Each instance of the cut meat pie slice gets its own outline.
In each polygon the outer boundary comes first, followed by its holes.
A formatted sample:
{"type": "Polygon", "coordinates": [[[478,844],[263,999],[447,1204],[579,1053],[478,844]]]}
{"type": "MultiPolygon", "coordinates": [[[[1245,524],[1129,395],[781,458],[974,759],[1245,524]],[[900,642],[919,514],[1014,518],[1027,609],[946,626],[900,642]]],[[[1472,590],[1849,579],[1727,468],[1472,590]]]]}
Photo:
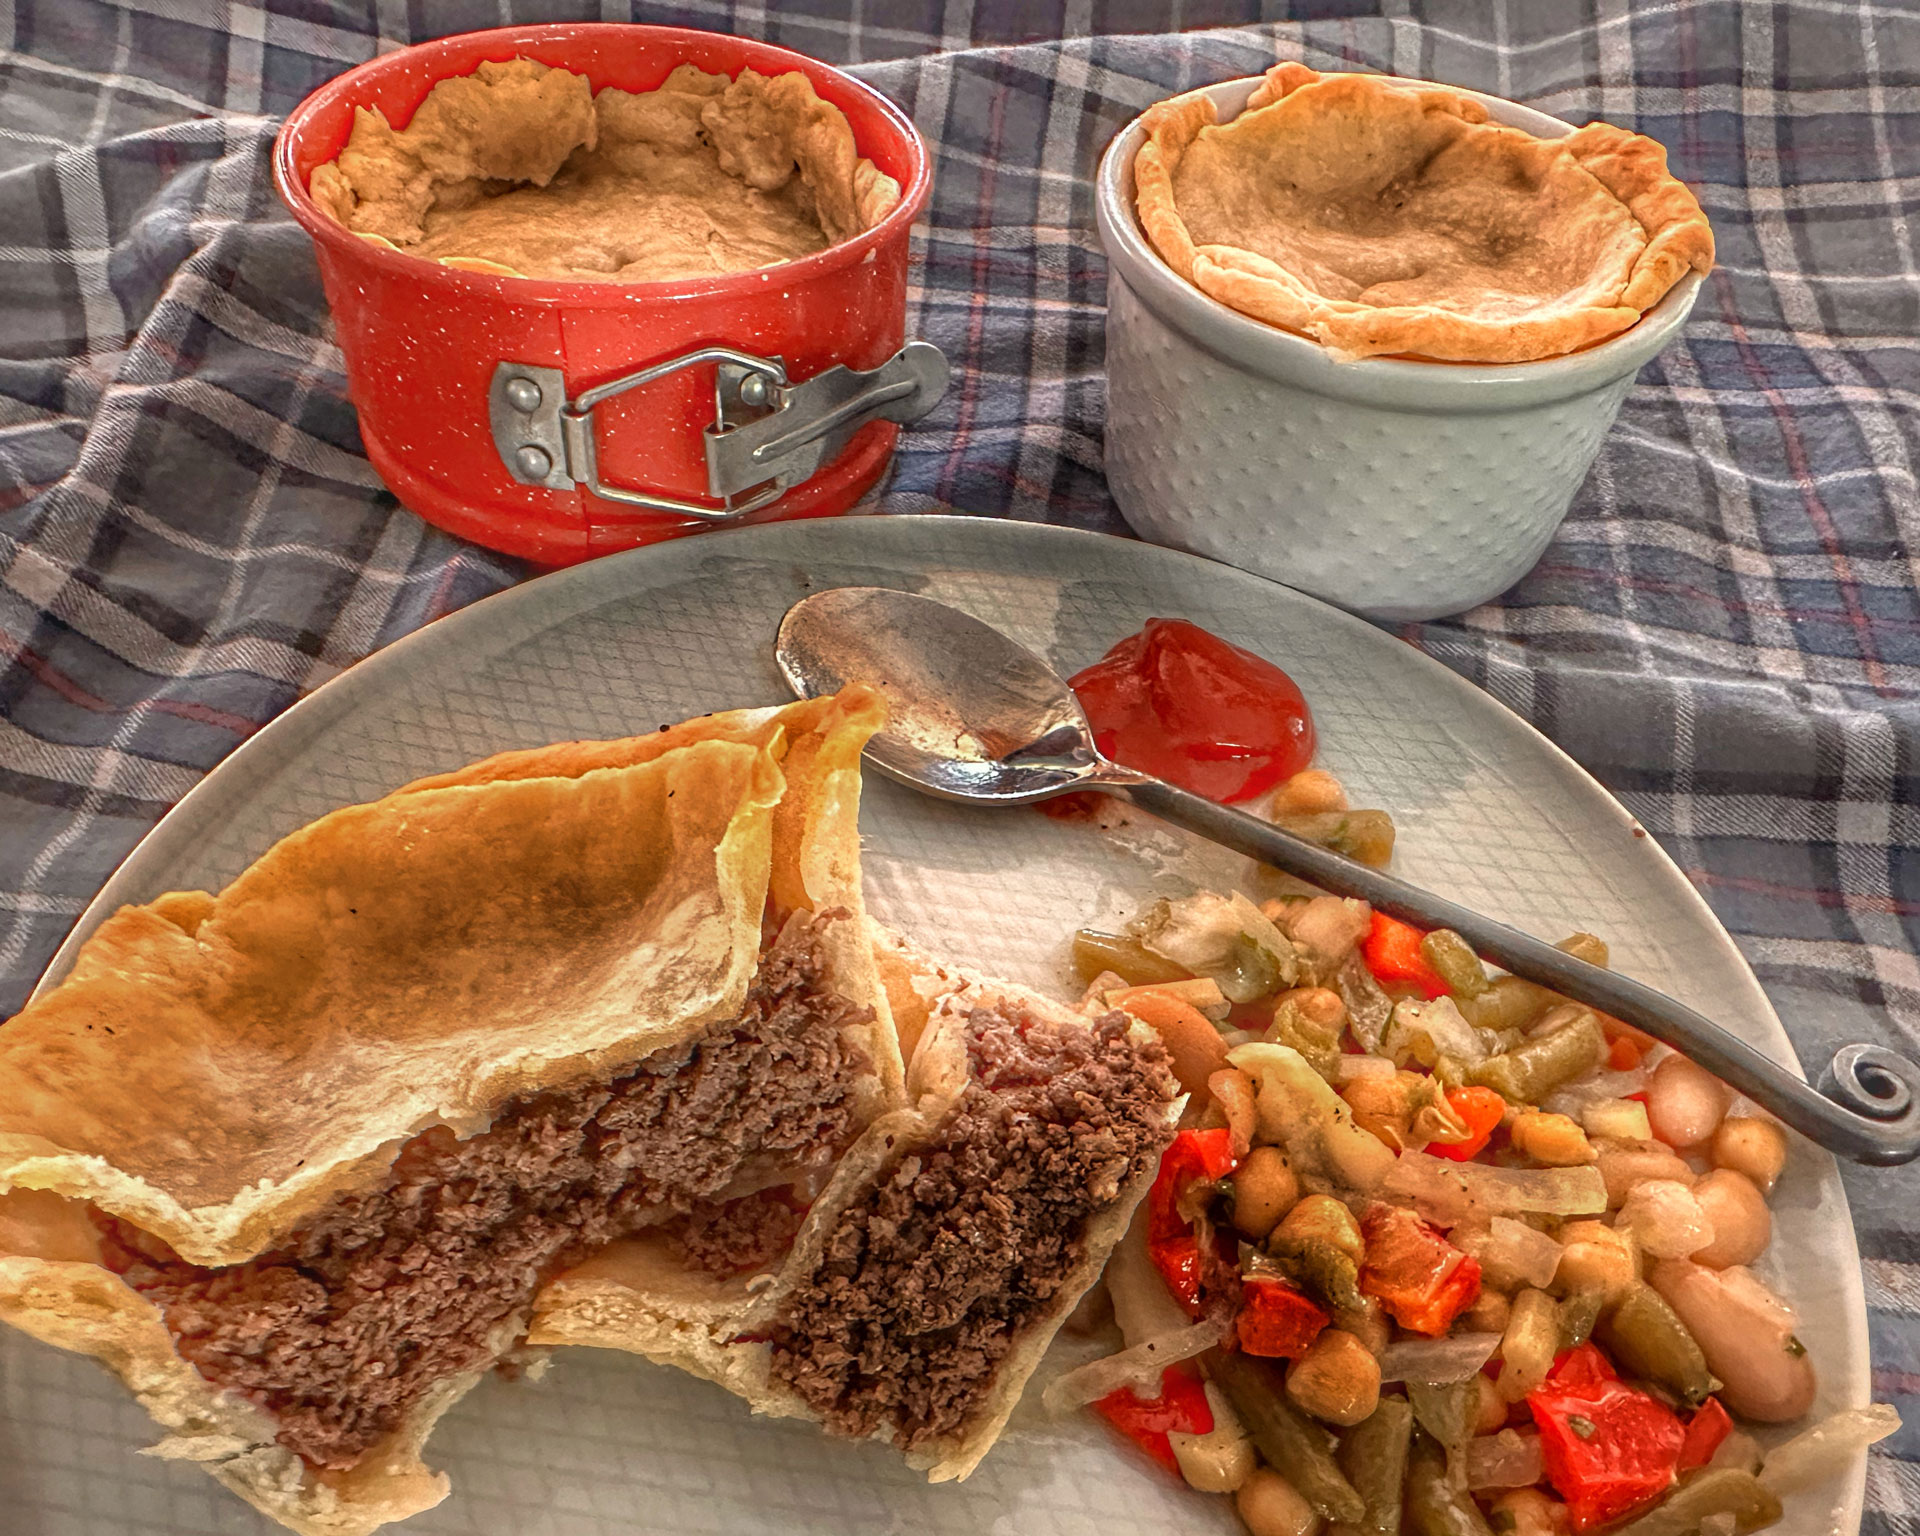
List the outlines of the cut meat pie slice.
{"type": "Polygon", "coordinates": [[[852,1148],[808,1213],[792,1250],[775,1268],[744,1251],[737,1272],[671,1288],[662,1281],[676,1257],[670,1240],[649,1233],[614,1244],[543,1292],[531,1335],[535,1342],[621,1348],[713,1378],[768,1415],[809,1417],[836,1435],[886,1438],[935,1481],[966,1477],[995,1441],[1059,1326],[1094,1282],[1152,1179],[1183,1105],[1157,1036],[1118,1011],[1093,1020],[1026,989],[948,971],[882,939],[889,993],[904,1041],[915,1041],[908,1077],[909,1106],[879,1119],[852,1148]]]}
{"type": "Polygon", "coordinates": [[[439,1502],[448,1485],[419,1460],[431,1423],[491,1366],[519,1347],[541,1282],[622,1236],[654,1226],[708,1235],[755,1192],[821,1178],[868,1123],[899,1106],[902,1071],[860,904],[857,837],[858,753],[883,716],[876,696],[852,689],[835,700],[710,717],[644,738],[509,754],[328,816],[280,842],[219,895],[186,891],[116,913],[88,943],[68,980],[0,1030],[0,1317],[47,1342],[101,1357],[170,1433],[157,1452],[194,1460],[265,1512],[299,1532],[355,1536],[439,1502]]]}

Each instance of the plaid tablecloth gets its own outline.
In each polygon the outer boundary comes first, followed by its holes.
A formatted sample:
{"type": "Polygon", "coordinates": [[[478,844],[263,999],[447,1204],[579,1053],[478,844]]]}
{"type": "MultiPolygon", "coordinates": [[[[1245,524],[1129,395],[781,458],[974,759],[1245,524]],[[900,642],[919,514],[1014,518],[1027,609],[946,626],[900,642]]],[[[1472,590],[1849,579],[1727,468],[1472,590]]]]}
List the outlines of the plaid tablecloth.
{"type": "MultiPolygon", "coordinates": [[[[957,383],[937,413],[905,434],[885,508],[975,512],[1124,532],[1101,475],[1103,262],[1093,232],[1089,171],[1110,134],[1153,99],[1289,57],[1457,82],[1581,121],[1600,114],[1661,139],[1711,215],[1721,256],[1683,340],[1648,368],[1542,565],[1497,603],[1405,635],[1536,723],[1613,789],[1672,852],[1738,938],[1809,1062],[1848,1037],[1920,1044],[1920,495],[1920,293],[1912,218],[1920,199],[1920,11],[1905,3],[1568,0],[1267,6],[1245,0],[809,0],[797,5],[288,0],[271,12],[204,0],[0,0],[0,1017],[17,1006],[77,913],[157,817],[251,730],[382,643],[522,576],[516,564],[437,532],[397,506],[364,459],[307,241],[276,204],[266,162],[277,118],[314,85],[378,50],[469,27],[584,17],[676,22],[746,32],[845,63],[907,106],[938,153],[935,199],[915,240],[912,331],[940,343],[957,383]]],[[[1920,1174],[1852,1172],[1881,1396],[1901,1403],[1911,1426],[1871,1463],[1868,1531],[1920,1529],[1920,1174]]]]}

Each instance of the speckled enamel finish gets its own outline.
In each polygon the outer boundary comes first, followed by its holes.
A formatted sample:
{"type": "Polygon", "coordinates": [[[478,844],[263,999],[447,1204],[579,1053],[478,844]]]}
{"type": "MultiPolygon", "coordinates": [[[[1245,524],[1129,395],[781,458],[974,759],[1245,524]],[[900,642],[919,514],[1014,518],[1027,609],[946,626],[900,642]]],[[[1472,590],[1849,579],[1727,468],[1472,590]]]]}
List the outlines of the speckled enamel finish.
{"type": "MultiPolygon", "coordinates": [[[[1584,353],[1537,363],[1477,366],[1380,359],[1337,363],[1317,343],[1237,313],[1180,279],[1155,254],[1134,220],[1131,167],[1142,136],[1138,120],[1115,138],[1101,165],[1095,206],[1109,261],[1106,468],[1113,495],[1130,525],[1145,538],[1232,563],[1376,618],[1411,621],[1458,612],[1493,597],[1522,577],[1546,549],[1640,368],[1678,331],[1691,309],[1701,280],[1690,273],[1637,327],[1584,353]]],[[[1496,118],[1548,138],[1564,136],[1570,125],[1511,103],[1483,97],[1496,118]]],[[[1257,82],[1248,78],[1209,88],[1224,121],[1237,114],[1257,82]]]]}
{"type": "MultiPolygon", "coordinates": [[[[883,365],[905,342],[909,235],[932,184],[927,148],[905,114],[878,92],[828,65],[753,39],[675,28],[593,23],[506,28],[457,35],[386,54],[328,81],[291,113],[276,142],[274,168],[279,194],[313,241],[367,456],[403,503],[429,521],[485,545],[547,565],[559,565],[715,526],[680,515],[601,498],[578,486],[560,489],[517,483],[498,454],[489,426],[488,385],[502,360],[561,370],[570,395],[715,343],[782,361],[793,379],[804,380],[839,364],[865,370],[883,365]],[[902,185],[901,201],[875,228],[810,256],[746,272],[653,283],[563,281],[456,270],[362,241],[319,210],[307,188],[312,169],[340,153],[358,107],[378,107],[403,124],[439,80],[472,72],[483,61],[520,57],[575,70],[601,89],[652,90],[681,62],[724,74],[804,72],[822,98],[846,113],[859,149],[902,185]]],[[[714,373],[708,366],[678,372],[606,402],[595,411],[599,469],[606,484],[708,503],[704,432],[715,416],[714,373]]],[[[822,469],[750,519],[756,522],[836,514],[849,508],[885,473],[899,428],[871,421],[822,469]]]]}

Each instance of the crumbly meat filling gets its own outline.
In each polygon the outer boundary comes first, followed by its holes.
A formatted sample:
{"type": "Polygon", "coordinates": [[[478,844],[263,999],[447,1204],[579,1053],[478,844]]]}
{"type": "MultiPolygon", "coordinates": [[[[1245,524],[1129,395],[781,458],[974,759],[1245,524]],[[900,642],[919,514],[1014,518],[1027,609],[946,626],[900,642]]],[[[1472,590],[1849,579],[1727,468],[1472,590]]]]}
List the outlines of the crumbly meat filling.
{"type": "Polygon", "coordinates": [[[1027,1326],[1056,1305],[1062,1287],[1083,1265],[1089,1221],[1114,1203],[1124,1185],[1153,1166],[1171,1136],[1164,1109],[1176,1091],[1163,1047],[1129,1042],[1125,1015],[1112,1012],[1087,1029],[1057,1030],[1005,1007],[974,1012],[968,1029],[972,1081],[929,1143],[902,1155],[862,1200],[841,1214],[814,1274],[790,1296],[771,1330],[773,1374],[822,1415],[831,1431],[863,1437],[890,1426],[896,1444],[906,1451],[961,1431],[992,1390],[1001,1361],[1027,1326]]]}
{"type": "MultiPolygon", "coordinates": [[[[345,1469],[395,1429],[429,1390],[450,1377],[488,1367],[516,1340],[539,1286],[611,1241],[671,1213],[710,1228],[730,1183],[771,1158],[796,1166],[836,1155],[854,1135],[854,1089],[868,1063],[840,1032],[872,1016],[829,989],[817,922],[801,920],[766,952],[741,1014],[692,1042],[651,1056],[618,1079],[529,1096],[506,1105],[486,1131],[463,1140],[438,1127],[408,1141],[381,1186],[343,1196],[282,1245],[243,1265],[212,1269],[185,1263],[149,1233],[100,1215],[107,1264],[161,1307],[179,1352],[214,1385],[243,1393],[273,1416],[279,1442],[318,1468],[345,1469]]],[[[729,1229],[689,1245],[689,1261],[707,1268],[705,1253],[743,1246],[740,1212],[729,1229]]]]}

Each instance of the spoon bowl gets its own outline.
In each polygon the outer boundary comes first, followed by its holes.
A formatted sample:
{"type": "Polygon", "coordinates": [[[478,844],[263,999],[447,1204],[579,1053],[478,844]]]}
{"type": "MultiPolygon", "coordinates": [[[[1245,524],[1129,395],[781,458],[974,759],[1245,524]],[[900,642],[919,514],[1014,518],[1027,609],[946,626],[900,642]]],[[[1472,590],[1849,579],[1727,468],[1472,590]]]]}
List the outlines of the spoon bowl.
{"type": "Polygon", "coordinates": [[[942,798],[1010,806],[1034,803],[1066,791],[1085,788],[1117,767],[1099,757],[1085,716],[1070,686],[1045,662],[991,626],[947,604],[891,589],[850,587],[824,591],[790,608],[777,633],[776,660],[788,684],[803,698],[834,692],[854,681],[865,682],[886,694],[890,725],[868,745],[867,758],[883,774],[942,798]]]}

